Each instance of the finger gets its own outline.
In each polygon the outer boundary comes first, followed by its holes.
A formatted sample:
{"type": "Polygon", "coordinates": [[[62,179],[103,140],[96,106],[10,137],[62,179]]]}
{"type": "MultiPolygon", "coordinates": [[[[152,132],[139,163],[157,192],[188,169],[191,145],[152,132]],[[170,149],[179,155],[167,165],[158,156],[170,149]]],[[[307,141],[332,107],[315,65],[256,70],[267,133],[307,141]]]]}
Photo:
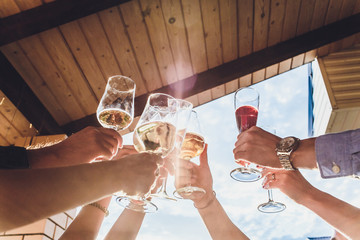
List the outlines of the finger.
{"type": "Polygon", "coordinates": [[[209,167],[208,164],[208,157],[207,152],[208,144],[205,144],[204,150],[203,151],[200,156],[200,167],[209,167]]]}
{"type": "Polygon", "coordinates": [[[115,139],[117,143],[118,148],[122,148],[122,146],[123,140],[121,135],[116,131],[112,129],[106,128],[98,128],[98,131],[106,135],[115,139]]]}
{"type": "Polygon", "coordinates": [[[173,162],[167,159],[165,159],[164,162],[164,168],[166,168],[166,169],[170,175],[174,175],[174,166],[173,162]]]}

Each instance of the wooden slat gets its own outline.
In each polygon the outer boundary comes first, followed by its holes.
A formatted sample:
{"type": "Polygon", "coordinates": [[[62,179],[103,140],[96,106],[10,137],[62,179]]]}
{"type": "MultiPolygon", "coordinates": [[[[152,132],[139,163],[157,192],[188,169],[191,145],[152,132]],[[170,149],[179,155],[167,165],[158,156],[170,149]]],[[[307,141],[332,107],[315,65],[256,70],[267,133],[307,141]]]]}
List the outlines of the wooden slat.
{"type": "Polygon", "coordinates": [[[105,89],[106,80],[100,69],[98,64],[96,61],[85,36],[84,35],[78,21],[74,21],[60,26],[60,30],[77,62],[80,68],[96,96],[98,101],[100,100],[105,89]]]}
{"type": "Polygon", "coordinates": [[[311,50],[305,53],[304,63],[308,63],[312,61],[316,58],[317,52],[317,50],[311,50]]]}
{"type": "Polygon", "coordinates": [[[205,39],[207,58],[209,68],[213,68],[223,63],[221,44],[220,17],[218,0],[200,0],[201,6],[201,11],[203,20],[205,39]]]}
{"type": "Polygon", "coordinates": [[[253,51],[258,51],[267,47],[268,37],[268,30],[270,11],[270,1],[259,0],[255,0],[254,7],[254,36],[253,51]]]}
{"type": "Polygon", "coordinates": [[[238,28],[239,36],[239,57],[242,57],[252,53],[253,47],[253,28],[254,20],[253,15],[254,7],[252,1],[244,0],[238,0],[238,20],[239,30],[238,28]]]}
{"type": "Polygon", "coordinates": [[[143,21],[142,14],[138,4],[135,0],[127,3],[120,5],[121,14],[123,18],[126,29],[126,33],[128,34],[134,50],[136,58],[139,64],[140,69],[143,75],[143,79],[145,82],[148,90],[152,91],[161,87],[162,85],[161,79],[155,59],[147,33],[145,25],[143,21]]]}
{"type": "Polygon", "coordinates": [[[267,46],[272,46],[280,42],[282,33],[282,29],[284,20],[285,12],[286,0],[274,0],[276,1],[271,1],[271,10],[269,24],[269,30],[268,41],[267,46]]]}
{"type": "Polygon", "coordinates": [[[219,1],[220,11],[221,30],[222,44],[223,56],[224,62],[228,62],[236,59],[238,56],[237,20],[237,0],[227,0],[223,1],[219,1]]]}
{"type": "Polygon", "coordinates": [[[323,0],[319,1],[316,1],[315,4],[314,9],[314,13],[312,17],[312,20],[310,30],[313,30],[321,27],[324,25],[327,9],[329,4],[329,0],[323,0]]]}
{"type": "Polygon", "coordinates": [[[8,16],[13,15],[20,12],[20,10],[18,6],[17,5],[14,0],[4,0],[0,1],[0,17],[3,18],[7,17],[8,16]]]}
{"type": "Polygon", "coordinates": [[[235,91],[239,88],[239,79],[235,79],[235,80],[230,81],[225,84],[225,93],[226,95],[231,93],[235,91]]]}
{"type": "Polygon", "coordinates": [[[96,109],[98,103],[95,95],[92,91],[84,77],[71,53],[62,36],[57,28],[50,30],[46,31],[39,34],[41,40],[52,59],[58,70],[58,72],[64,80],[76,100],[85,114],[88,115],[94,113],[96,109]]]}
{"type": "Polygon", "coordinates": [[[316,0],[302,0],[300,8],[299,18],[298,21],[296,35],[299,35],[304,34],[304,33],[309,31],[311,26],[312,18],[314,14],[314,6],[316,2],[316,0]]]}
{"type": "Polygon", "coordinates": [[[180,0],[162,0],[161,4],[164,16],[165,23],[173,57],[178,79],[183,79],[189,77],[193,74],[192,65],[190,55],[189,47],[188,45],[184,21],[181,4],[180,0]]]}
{"type": "Polygon", "coordinates": [[[265,78],[268,79],[266,78],[270,78],[278,74],[279,66],[279,64],[275,64],[266,68],[265,78]]]}
{"type": "MultiPolygon", "coordinates": [[[[129,0],[104,0],[100,1],[96,0],[79,0],[75,1],[71,0],[62,0],[48,3],[35,8],[30,9],[26,11],[0,19],[0,46],[27,37],[69,22],[74,20],[122,3],[129,0]]],[[[31,3],[34,1],[24,1],[31,3]]]]}
{"type": "Polygon", "coordinates": [[[300,54],[298,55],[294,57],[293,56],[292,64],[291,68],[295,68],[300,66],[304,64],[304,58],[305,54],[300,54]]]}
{"type": "Polygon", "coordinates": [[[287,0],[287,2],[285,12],[284,25],[283,27],[281,40],[284,41],[292,38],[296,36],[296,28],[293,26],[297,26],[297,24],[301,0],[287,0]]]}
{"type": "Polygon", "coordinates": [[[239,82],[239,87],[246,87],[251,85],[252,83],[252,74],[248,74],[242,77],[240,77],[239,82]]]}
{"type": "Polygon", "coordinates": [[[0,128],[0,132],[1,132],[3,137],[11,144],[15,144],[13,143],[17,140],[16,139],[22,136],[20,132],[0,113],[0,123],[1,121],[0,128]]]}
{"type": "Polygon", "coordinates": [[[281,61],[279,64],[279,74],[282,73],[283,73],[291,69],[292,59],[286,59],[288,60],[281,61]]]}
{"type": "Polygon", "coordinates": [[[162,81],[163,85],[165,85],[176,82],[178,80],[173,58],[170,46],[164,21],[164,17],[162,13],[161,7],[160,0],[140,0],[142,13],[146,24],[152,45],[162,81]]]}
{"type": "Polygon", "coordinates": [[[44,47],[43,43],[41,41],[38,36],[33,36],[19,41],[20,46],[24,51],[26,55],[31,61],[35,68],[43,78],[52,93],[57,96],[58,100],[60,104],[68,114],[72,121],[84,117],[85,115],[84,111],[76,100],[73,94],[64,81],[53,61],[44,47]],[[43,63],[47,63],[46,65],[43,63]]]}
{"type": "Polygon", "coordinates": [[[31,90],[14,68],[2,53],[0,53],[0,88],[4,93],[22,113],[40,132],[47,133],[56,133],[60,132],[59,126],[31,90]]]}
{"type": "Polygon", "coordinates": [[[208,66],[206,54],[205,41],[202,20],[200,4],[199,0],[181,0],[183,11],[185,24],[187,32],[189,46],[191,59],[193,67],[193,72],[196,74],[207,70],[208,66]]]}
{"type": "Polygon", "coordinates": [[[225,95],[225,85],[221,85],[219,86],[218,86],[214,88],[211,89],[211,92],[212,100],[219,98],[225,95]]]}
{"type": "Polygon", "coordinates": [[[114,55],[113,49],[112,49],[106,34],[103,28],[98,15],[94,14],[89,16],[88,16],[79,20],[80,26],[86,38],[91,50],[105,77],[107,79],[112,76],[122,74],[122,72],[116,59],[114,55]]]}
{"type": "Polygon", "coordinates": [[[253,72],[252,77],[252,82],[253,84],[263,81],[265,78],[265,69],[263,69],[253,72]]]}
{"type": "Polygon", "coordinates": [[[16,107],[6,96],[1,90],[0,92],[0,113],[18,130],[22,137],[23,136],[32,136],[37,134],[37,130],[33,127],[30,126],[30,123],[16,107]]]}
{"type": "Polygon", "coordinates": [[[198,94],[198,100],[200,105],[204,104],[212,100],[212,98],[211,89],[204,91],[198,94]]]}
{"type": "MultiPolygon", "coordinates": [[[[39,73],[35,68],[23,51],[17,43],[11,43],[0,48],[4,54],[9,61],[16,70],[19,75],[23,77],[22,81],[26,82],[32,91],[43,104],[46,109],[48,110],[51,115],[56,120],[57,124],[62,125],[66,123],[71,121],[70,117],[53,94],[53,93],[42,78],[39,73]]],[[[32,117],[27,116],[30,122],[32,122],[37,128],[41,125],[37,125],[32,117]]],[[[36,114],[35,110],[40,110],[35,105],[35,109],[28,109],[35,112],[33,113],[36,114]]]]}
{"type": "Polygon", "coordinates": [[[123,75],[127,76],[134,80],[136,84],[136,96],[144,94],[148,91],[146,87],[135,57],[132,47],[127,34],[126,33],[125,27],[121,18],[117,6],[109,9],[99,12],[100,19],[110,43],[114,53],[123,75]]]}
{"type": "Polygon", "coordinates": [[[34,0],[30,1],[26,0],[16,0],[16,1],[17,6],[22,10],[20,11],[25,11],[33,8],[41,6],[43,4],[41,0],[34,0]]]}

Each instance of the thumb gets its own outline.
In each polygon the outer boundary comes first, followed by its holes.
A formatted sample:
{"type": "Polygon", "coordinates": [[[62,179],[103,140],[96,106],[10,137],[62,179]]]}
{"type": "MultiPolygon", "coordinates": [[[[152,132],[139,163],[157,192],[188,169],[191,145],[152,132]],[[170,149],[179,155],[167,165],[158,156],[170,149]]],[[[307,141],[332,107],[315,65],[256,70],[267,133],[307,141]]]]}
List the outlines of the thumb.
{"type": "Polygon", "coordinates": [[[208,165],[208,161],[207,150],[208,144],[205,144],[205,146],[203,152],[201,154],[199,160],[200,158],[200,167],[209,167],[208,165]]]}

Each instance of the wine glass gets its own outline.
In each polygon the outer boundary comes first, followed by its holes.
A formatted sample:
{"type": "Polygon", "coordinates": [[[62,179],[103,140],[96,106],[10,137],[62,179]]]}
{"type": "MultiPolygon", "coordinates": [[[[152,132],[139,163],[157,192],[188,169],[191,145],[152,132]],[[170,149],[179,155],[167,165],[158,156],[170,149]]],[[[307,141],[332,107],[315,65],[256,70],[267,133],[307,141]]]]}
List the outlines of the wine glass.
{"type": "Polygon", "coordinates": [[[99,122],[104,128],[111,128],[117,131],[125,129],[132,123],[134,114],[134,98],[136,85],[134,81],[128,77],[119,75],[116,75],[109,78],[103,95],[98,106],[96,114],[99,122]]]}
{"type": "MultiPolygon", "coordinates": [[[[189,119],[193,106],[193,104],[192,103],[185,100],[179,99],[177,99],[178,104],[177,115],[178,118],[177,123],[177,129],[175,141],[175,145],[173,151],[166,157],[170,162],[170,164],[173,164],[176,158],[180,152],[181,147],[184,137],[186,129],[189,119]]],[[[155,193],[151,194],[151,196],[156,197],[161,199],[172,200],[176,201],[176,199],[168,195],[166,190],[167,186],[167,177],[163,177],[165,178],[162,178],[162,184],[159,190],[155,193]]]]}
{"type": "MultiPolygon", "coordinates": [[[[175,141],[177,118],[177,109],[178,103],[175,98],[169,95],[160,93],[150,94],[143,112],[135,128],[133,136],[133,141],[135,149],[139,152],[147,152],[160,155],[163,159],[165,157],[173,150],[175,141]]],[[[142,196],[122,196],[117,198],[118,203],[123,206],[132,210],[143,212],[153,212],[157,211],[157,206],[147,199],[151,196],[151,192],[156,186],[158,176],[155,180],[148,193],[147,193],[142,196]]]]}
{"type": "MultiPolygon", "coordinates": [[[[192,110],[187,128],[186,129],[186,133],[181,147],[180,156],[181,159],[189,161],[194,158],[200,155],[203,151],[205,147],[205,141],[202,133],[200,127],[200,123],[196,111],[192,110]]],[[[196,186],[192,186],[190,183],[185,186],[181,188],[176,189],[174,192],[174,196],[178,198],[182,198],[185,196],[189,196],[195,193],[198,195],[202,195],[206,193],[204,189],[196,186]]]]}
{"type": "MultiPolygon", "coordinates": [[[[272,189],[268,189],[267,191],[268,195],[268,202],[260,204],[258,207],[258,210],[265,213],[277,213],[282,211],[286,209],[286,205],[282,203],[278,202],[275,202],[273,199],[272,189]]],[[[262,126],[260,127],[273,134],[276,134],[276,130],[269,126],[262,126]]]]}
{"type": "MultiPolygon", "coordinates": [[[[241,88],[236,91],[234,97],[235,116],[239,133],[245,131],[251,127],[256,125],[257,120],[258,116],[259,98],[259,93],[254,89],[250,87],[241,88]]],[[[255,164],[250,163],[245,163],[245,165],[238,168],[232,170],[230,174],[232,178],[238,181],[245,182],[251,182],[259,180],[262,176],[261,171],[257,169],[255,164]]],[[[237,163],[243,165],[244,163],[243,161],[237,161],[237,163]]]]}

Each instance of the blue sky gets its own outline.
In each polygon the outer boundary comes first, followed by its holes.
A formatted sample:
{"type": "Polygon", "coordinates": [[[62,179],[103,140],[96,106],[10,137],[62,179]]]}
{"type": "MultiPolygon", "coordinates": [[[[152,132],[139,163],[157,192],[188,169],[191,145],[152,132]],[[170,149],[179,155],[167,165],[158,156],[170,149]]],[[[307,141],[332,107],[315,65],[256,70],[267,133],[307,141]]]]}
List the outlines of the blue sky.
{"type": "MultiPolygon", "coordinates": [[[[214,189],[217,193],[217,197],[232,221],[251,239],[290,240],[301,240],[316,236],[330,236],[333,231],[325,222],[310,211],[292,201],[278,190],[273,191],[274,200],[286,204],[287,209],[281,213],[271,214],[265,214],[258,211],[256,206],[267,201],[267,192],[261,186],[261,180],[253,183],[245,183],[237,182],[231,178],[229,174],[231,170],[237,167],[232,152],[237,135],[237,131],[234,113],[233,100],[233,93],[196,108],[208,147],[209,164],[214,180],[214,189]]],[[[258,125],[270,124],[275,127],[277,133],[280,137],[291,136],[296,136],[302,139],[308,138],[308,93],[307,66],[303,66],[273,78],[254,85],[260,94],[260,100],[258,125]]],[[[197,211],[190,200],[180,200],[176,202],[157,199],[153,201],[159,208],[159,212],[147,214],[137,238],[141,240],[188,240],[211,239],[211,238],[197,211]]],[[[325,180],[321,179],[318,171],[301,171],[309,182],[320,189],[352,204],[360,206],[360,200],[353,197],[359,195],[358,180],[347,178],[325,180]]],[[[109,208],[111,214],[104,220],[98,239],[102,239],[124,209],[116,203],[113,198],[109,208]]],[[[168,192],[170,195],[174,191],[173,178],[168,178],[168,192]]],[[[132,134],[123,135],[125,144],[132,144],[132,134]]]]}

